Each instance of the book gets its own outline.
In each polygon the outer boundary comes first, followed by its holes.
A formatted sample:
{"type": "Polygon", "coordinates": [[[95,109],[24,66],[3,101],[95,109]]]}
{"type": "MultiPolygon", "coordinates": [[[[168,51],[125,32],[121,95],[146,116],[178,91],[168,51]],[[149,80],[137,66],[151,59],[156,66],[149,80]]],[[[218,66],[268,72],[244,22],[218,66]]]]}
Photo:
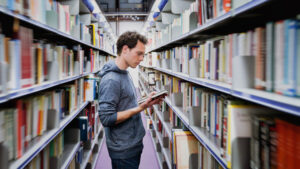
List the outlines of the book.
{"type": "Polygon", "coordinates": [[[173,132],[174,148],[174,161],[176,168],[189,168],[189,158],[191,154],[198,153],[198,141],[191,132],[179,130],[180,131],[175,131],[173,132]]]}
{"type": "MultiPolygon", "coordinates": [[[[160,91],[155,94],[150,98],[153,100],[154,100],[162,96],[166,96],[168,92],[165,90],[161,91],[160,91]]],[[[138,104],[142,104],[144,102],[149,98],[147,97],[148,98],[143,98],[138,101],[138,104]]]]}

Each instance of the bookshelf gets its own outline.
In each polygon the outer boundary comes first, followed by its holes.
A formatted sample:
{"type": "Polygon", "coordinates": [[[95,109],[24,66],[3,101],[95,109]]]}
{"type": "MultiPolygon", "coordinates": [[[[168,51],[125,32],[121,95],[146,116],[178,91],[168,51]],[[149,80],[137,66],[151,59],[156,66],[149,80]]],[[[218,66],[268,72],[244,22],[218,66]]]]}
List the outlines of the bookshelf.
{"type": "MultiPolygon", "coordinates": [[[[172,138],[172,130],[171,132],[172,127],[170,123],[168,122],[163,122],[163,127],[166,131],[170,139],[172,138]]],[[[155,112],[160,120],[160,121],[164,121],[161,112],[162,114],[162,112],[158,110],[157,106],[153,106],[155,112]]]]}
{"type": "MultiPolygon", "coordinates": [[[[252,0],[236,8],[232,9],[228,12],[212,19],[193,30],[181,35],[180,36],[165,43],[161,44],[157,46],[154,44],[148,48],[147,53],[154,52],[158,52],[181,44],[185,44],[189,41],[196,41],[199,39],[207,39],[221,34],[225,34],[231,31],[235,31],[238,32],[249,27],[253,27],[265,23],[269,20],[275,20],[279,18],[284,18],[292,17],[299,13],[299,9],[297,9],[293,6],[295,2],[289,2],[287,3],[274,0],[252,0]],[[279,14],[275,12],[278,10],[285,10],[285,14],[279,14]],[[272,13],[273,16],[265,17],[268,13],[272,13]]],[[[143,27],[148,28],[152,28],[148,26],[152,19],[148,19],[148,23],[143,27]]]]}
{"type": "Polygon", "coordinates": [[[68,144],[64,146],[64,150],[65,149],[63,154],[62,161],[64,161],[64,162],[61,166],[60,168],[63,169],[68,169],[68,168],[70,164],[72,159],[75,157],[76,153],[80,146],[80,145],[79,141],[78,143],[68,144]]]}
{"type": "MultiPolygon", "coordinates": [[[[54,128],[47,126],[49,109],[42,110],[41,102],[39,102],[39,111],[46,111],[46,116],[39,112],[38,115],[38,121],[46,120],[42,133],[29,139],[14,133],[12,137],[17,138],[21,140],[21,153],[16,157],[7,161],[1,160],[0,168],[20,169],[37,164],[37,161],[41,162],[42,157],[54,141],[56,137],[63,135],[64,131],[77,121],[77,117],[83,115],[83,110],[87,112],[86,108],[93,105],[95,99],[90,100],[90,97],[95,97],[95,93],[89,94],[84,86],[87,85],[90,77],[98,73],[106,62],[116,56],[114,43],[115,39],[107,23],[101,12],[94,15],[88,10],[81,10],[89,1],[76,0],[68,1],[36,1],[31,3],[41,5],[45,5],[40,8],[36,6],[30,5],[31,10],[26,14],[27,10],[23,9],[23,4],[16,4],[24,2],[15,1],[1,0],[0,5],[0,20],[1,50],[4,49],[4,38],[10,39],[7,41],[21,41],[25,34],[19,30],[16,33],[13,27],[15,24],[22,29],[28,30],[31,37],[25,37],[27,41],[32,40],[32,46],[27,45],[26,48],[32,48],[32,53],[28,54],[31,58],[30,67],[33,74],[38,74],[42,71],[42,76],[49,76],[51,75],[44,73],[50,71],[42,67],[53,63],[52,56],[57,59],[60,56],[54,48],[58,47],[62,49],[63,74],[53,80],[49,77],[37,82],[32,82],[29,87],[20,87],[17,89],[6,88],[6,83],[2,86],[3,79],[2,75],[3,71],[2,66],[14,67],[6,60],[7,54],[1,53],[0,62],[1,82],[0,101],[1,113],[6,113],[7,109],[16,109],[15,102],[19,102],[27,101],[22,105],[30,104],[41,97],[49,97],[42,94],[45,94],[60,90],[65,93],[68,89],[74,90],[77,95],[71,100],[65,101],[76,105],[68,105],[70,109],[77,105],[77,109],[71,111],[66,115],[58,114],[63,112],[57,112],[66,107],[55,110],[55,115],[59,121],[54,128]],[[62,28],[48,24],[48,18],[42,21],[38,19],[40,14],[32,14],[38,10],[42,16],[47,13],[45,6],[51,4],[51,12],[60,10],[65,12],[51,14],[52,19],[56,17],[57,24],[66,24],[62,28]],[[79,21],[79,14],[85,14],[90,18],[91,22],[86,24],[79,21]],[[78,3],[78,7],[77,14],[73,14],[72,7],[62,3],[78,3]],[[38,52],[34,49],[41,49],[42,59],[39,60],[38,52]],[[89,32],[89,25],[92,25],[95,32],[89,32]],[[49,56],[46,50],[51,48],[51,53],[49,56]],[[14,4],[13,9],[7,3],[14,4]],[[76,27],[75,33],[70,30],[76,27]],[[82,88],[75,88],[76,84],[82,88]],[[42,66],[38,68],[40,61],[42,66]],[[62,13],[64,19],[60,18],[62,13]],[[83,34],[85,38],[79,37],[83,34]],[[73,22],[75,17],[76,24],[73,22]],[[48,44],[50,48],[46,49],[48,44]],[[18,34],[16,37],[14,33],[18,34]],[[75,87],[71,89],[70,86],[75,87]]],[[[71,143],[66,142],[63,146],[64,151],[59,158],[62,160],[57,167],[62,169],[66,169],[75,162],[80,149],[82,146],[80,141],[71,143]]],[[[91,133],[95,133],[95,137],[92,141],[92,148],[89,150],[85,150],[85,157],[84,162],[80,168],[86,168],[87,164],[95,168],[99,150],[102,144],[102,125],[98,131],[91,131],[91,133]],[[93,160],[89,161],[91,156],[93,156],[93,160]]],[[[5,147],[7,142],[1,125],[0,140],[0,146],[5,147]]],[[[25,128],[27,133],[27,128],[32,127],[30,123],[23,125],[18,118],[14,123],[25,128]]],[[[51,102],[52,105],[57,104],[65,106],[65,102],[60,98],[57,103],[51,102]]],[[[8,45],[9,53],[13,46],[8,45]]],[[[19,142],[19,140],[11,140],[14,142],[19,142]]],[[[8,80],[11,77],[7,77],[4,81],[8,80]]],[[[49,6],[47,6],[47,12],[49,12],[49,6]]],[[[61,64],[56,66],[60,69],[61,64]]],[[[15,126],[16,132],[19,127],[15,126]]],[[[64,94],[61,97],[67,98],[64,94]]],[[[43,124],[36,124],[40,127],[43,124]]],[[[21,60],[24,55],[20,55],[21,60]]],[[[93,123],[93,127],[98,126],[93,123]]],[[[35,75],[30,77],[34,79],[35,75]]],[[[51,111],[56,108],[52,107],[51,111]]],[[[28,119],[25,118],[26,123],[28,119]]],[[[7,151],[2,149],[0,151],[7,151]]]]}
{"type": "Polygon", "coordinates": [[[20,90],[15,90],[8,92],[10,93],[0,95],[0,104],[15,99],[41,91],[54,87],[60,85],[76,80],[89,75],[92,74],[94,74],[99,71],[95,71],[97,72],[89,73],[85,73],[81,75],[75,76],[52,82],[44,82],[43,84],[39,85],[35,85],[31,87],[19,89],[20,90]]]}
{"type": "Polygon", "coordinates": [[[40,137],[37,138],[30,143],[31,145],[22,157],[10,163],[9,167],[10,169],[23,168],[45,147],[68,125],[88,104],[88,102],[86,102],[82,104],[79,109],[78,109],[70,115],[63,119],[59,126],[61,127],[54,129],[53,129],[49,131],[40,137]]]}
{"type": "Polygon", "coordinates": [[[45,34],[48,34],[49,37],[47,38],[63,38],[64,41],[70,43],[74,45],[80,44],[86,47],[93,48],[91,49],[99,50],[101,53],[110,55],[115,56],[117,56],[115,54],[110,51],[104,50],[95,46],[78,39],[68,34],[54,28],[46,24],[40,23],[40,22],[29,18],[23,15],[15,13],[12,11],[2,6],[0,6],[0,14],[5,16],[2,17],[7,17],[7,16],[13,19],[19,19],[22,25],[26,25],[28,27],[38,31],[45,34]],[[51,35],[53,36],[55,37],[51,37],[51,35]]]}
{"type": "Polygon", "coordinates": [[[212,138],[211,135],[207,132],[198,128],[199,127],[194,127],[189,125],[189,121],[187,116],[186,113],[183,112],[182,108],[177,107],[173,105],[169,99],[170,98],[166,98],[165,101],[172,109],[175,113],[181,120],[185,125],[194,135],[201,143],[215,158],[221,165],[224,169],[228,168],[227,167],[227,164],[225,160],[221,156],[221,151],[220,147],[213,136],[212,138]]]}
{"type": "MultiPolygon", "coordinates": [[[[159,165],[160,169],[162,169],[162,158],[161,155],[162,157],[161,153],[157,152],[156,153],[157,158],[159,165]]],[[[151,139],[154,147],[156,147],[156,143],[155,138],[151,132],[150,131],[151,137],[152,135],[151,139]]],[[[156,148],[155,149],[156,151],[156,148]]]]}
{"type": "Polygon", "coordinates": [[[198,78],[190,77],[189,75],[181,73],[175,72],[173,72],[170,70],[165,69],[156,67],[150,67],[150,68],[170,75],[181,79],[192,83],[219,91],[227,94],[259,104],[265,106],[278,110],[286,112],[295,115],[299,116],[300,114],[300,105],[299,98],[290,97],[268,92],[256,90],[254,89],[232,89],[231,85],[220,82],[207,79],[198,78]]]}
{"type": "MultiPolygon", "coordinates": [[[[163,143],[162,137],[160,133],[159,133],[156,125],[154,123],[153,125],[153,130],[155,131],[156,135],[157,138],[162,150],[162,154],[163,154],[166,160],[168,167],[171,168],[171,159],[172,161],[171,157],[170,152],[168,149],[169,148],[164,148],[163,143]]],[[[150,118],[153,121],[151,122],[156,122],[155,119],[154,121],[151,115],[150,118]]]]}
{"type": "MultiPolygon", "coordinates": [[[[180,119],[183,123],[194,135],[199,141],[212,155],[219,163],[225,169],[227,168],[227,163],[224,158],[221,157],[221,150],[220,146],[215,137],[211,136],[211,134],[203,129],[199,128],[200,127],[190,125],[189,122],[188,115],[183,111],[181,107],[178,107],[173,105],[168,97],[167,96],[164,100],[173,111],[180,119]]],[[[159,118],[168,134],[169,138],[173,143],[171,132],[172,128],[169,122],[164,121],[161,116],[160,111],[158,111],[157,106],[153,106],[155,111],[155,112],[159,118]]],[[[166,159],[170,159],[167,162],[169,168],[172,168],[170,163],[171,159],[170,157],[169,150],[163,148],[163,151],[166,159]]],[[[156,137],[158,137],[162,147],[163,147],[161,136],[156,127],[153,123],[153,127],[156,133],[156,137]]],[[[142,81],[140,81],[140,86],[142,86],[142,90],[148,94],[149,94],[149,91],[142,81]]],[[[151,115],[150,118],[155,123],[155,119],[154,121],[151,115]]]]}
{"type": "MultiPolygon", "coordinates": [[[[101,126],[95,137],[92,141],[91,149],[89,150],[84,150],[83,162],[81,163],[80,168],[81,169],[85,169],[87,165],[89,162],[90,157],[93,153],[93,150],[96,144],[98,145],[99,143],[98,137],[100,133],[103,128],[102,125],[101,126]]],[[[102,140],[100,144],[102,145],[102,140]]],[[[97,158],[94,161],[95,163],[97,158]]]]}

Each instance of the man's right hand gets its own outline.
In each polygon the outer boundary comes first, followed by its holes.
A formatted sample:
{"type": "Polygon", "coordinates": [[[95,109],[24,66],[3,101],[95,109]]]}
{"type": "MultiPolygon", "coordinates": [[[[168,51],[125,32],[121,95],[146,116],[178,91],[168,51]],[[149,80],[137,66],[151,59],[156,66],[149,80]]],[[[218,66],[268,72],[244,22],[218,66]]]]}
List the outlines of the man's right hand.
{"type": "Polygon", "coordinates": [[[158,104],[162,102],[164,97],[166,96],[164,95],[159,97],[155,99],[152,99],[152,96],[156,94],[156,92],[151,92],[150,95],[149,95],[147,100],[143,103],[139,105],[143,110],[155,104],[158,104]]]}

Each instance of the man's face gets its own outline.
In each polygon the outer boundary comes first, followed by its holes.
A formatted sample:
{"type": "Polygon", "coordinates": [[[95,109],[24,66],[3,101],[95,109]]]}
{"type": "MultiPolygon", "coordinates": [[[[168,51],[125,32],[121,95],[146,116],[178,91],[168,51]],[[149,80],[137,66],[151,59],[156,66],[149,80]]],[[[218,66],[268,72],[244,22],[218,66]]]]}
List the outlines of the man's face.
{"type": "Polygon", "coordinates": [[[142,42],[138,41],[136,46],[134,48],[130,49],[126,46],[127,49],[125,51],[125,61],[127,62],[128,66],[132,68],[136,68],[139,64],[142,60],[143,62],[145,51],[145,46],[142,42]]]}

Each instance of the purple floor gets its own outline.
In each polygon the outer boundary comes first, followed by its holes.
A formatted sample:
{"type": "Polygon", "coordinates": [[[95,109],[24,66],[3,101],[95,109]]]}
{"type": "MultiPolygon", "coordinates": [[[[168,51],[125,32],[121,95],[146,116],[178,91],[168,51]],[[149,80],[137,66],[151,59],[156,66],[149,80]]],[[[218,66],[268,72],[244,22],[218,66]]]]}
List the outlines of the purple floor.
{"type": "MultiPolygon", "coordinates": [[[[146,134],[143,140],[144,146],[143,152],[141,158],[139,169],[159,169],[159,166],[158,161],[156,155],[156,151],[155,151],[153,143],[151,139],[150,131],[146,129],[145,123],[145,116],[143,112],[142,114],[141,112],[144,125],[144,127],[146,130],[146,134]]],[[[97,169],[111,169],[111,161],[109,156],[108,153],[105,141],[104,139],[104,142],[99,153],[101,153],[100,154],[97,161],[96,168],[97,169]]]]}

